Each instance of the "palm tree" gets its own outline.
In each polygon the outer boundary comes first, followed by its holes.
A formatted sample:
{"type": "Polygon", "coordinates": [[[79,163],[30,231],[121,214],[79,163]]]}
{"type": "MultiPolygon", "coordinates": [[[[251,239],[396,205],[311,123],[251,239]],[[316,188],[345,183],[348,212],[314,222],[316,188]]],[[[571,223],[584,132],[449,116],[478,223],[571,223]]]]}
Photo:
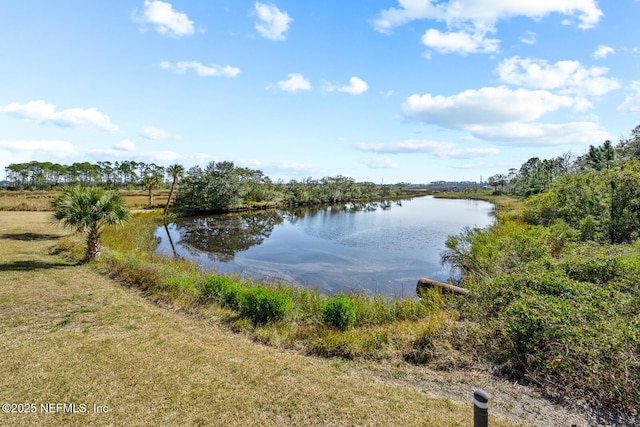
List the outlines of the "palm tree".
{"type": "Polygon", "coordinates": [[[119,194],[111,192],[107,192],[101,187],[86,187],[74,186],[65,188],[62,195],[52,202],[55,219],[60,221],[68,228],[80,233],[87,233],[87,246],[85,256],[85,262],[89,262],[99,257],[101,246],[101,234],[103,225],[122,225],[130,216],[130,212],[119,194]]]}
{"type": "Polygon", "coordinates": [[[153,188],[159,188],[162,183],[162,174],[154,170],[148,169],[143,177],[142,182],[143,186],[148,189],[148,203],[150,207],[153,206],[153,188]]]}
{"type": "Polygon", "coordinates": [[[182,177],[184,171],[184,167],[179,164],[174,164],[167,167],[167,172],[172,178],[172,182],[168,199],[164,211],[164,216],[166,216],[168,212],[169,204],[170,204],[175,185],[180,177],[182,177]]]}

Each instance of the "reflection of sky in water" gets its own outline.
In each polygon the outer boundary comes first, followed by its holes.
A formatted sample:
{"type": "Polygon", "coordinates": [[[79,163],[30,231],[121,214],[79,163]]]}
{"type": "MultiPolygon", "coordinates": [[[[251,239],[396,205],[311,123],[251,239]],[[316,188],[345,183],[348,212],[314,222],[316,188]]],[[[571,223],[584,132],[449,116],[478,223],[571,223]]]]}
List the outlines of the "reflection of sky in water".
{"type": "MultiPolygon", "coordinates": [[[[492,204],[478,201],[435,199],[430,196],[403,201],[401,206],[392,205],[391,209],[353,212],[336,208],[329,208],[281,222],[274,227],[270,234],[262,243],[236,253],[230,262],[221,262],[213,255],[180,241],[185,229],[172,224],[169,228],[176,252],[181,257],[193,259],[205,268],[214,268],[220,273],[237,272],[259,280],[280,281],[315,287],[328,294],[343,291],[364,291],[371,294],[414,296],[416,282],[421,276],[439,280],[447,280],[449,269],[440,265],[440,254],[445,248],[444,244],[448,235],[459,233],[466,226],[486,226],[492,223],[492,204]]],[[[164,227],[155,234],[162,239],[158,251],[171,256],[172,252],[164,227]]]]}

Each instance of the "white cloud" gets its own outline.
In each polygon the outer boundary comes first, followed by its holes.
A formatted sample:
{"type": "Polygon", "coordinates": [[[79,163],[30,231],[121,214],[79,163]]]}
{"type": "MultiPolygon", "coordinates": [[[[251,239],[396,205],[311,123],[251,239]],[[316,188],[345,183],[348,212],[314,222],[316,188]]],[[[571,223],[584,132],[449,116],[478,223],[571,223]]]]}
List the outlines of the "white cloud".
{"type": "Polygon", "coordinates": [[[327,92],[332,92],[337,91],[351,94],[352,95],[360,95],[368,90],[368,84],[360,78],[354,76],[349,79],[349,85],[339,87],[331,82],[324,82],[322,89],[327,92]]]}
{"type": "Polygon", "coordinates": [[[450,150],[456,146],[455,143],[431,141],[419,140],[408,140],[404,141],[391,143],[370,143],[358,142],[353,144],[355,148],[361,151],[398,154],[403,153],[435,153],[450,150]]]}
{"type": "Polygon", "coordinates": [[[143,13],[138,16],[137,10],[131,15],[134,22],[145,24],[150,24],[155,26],[156,31],[162,34],[177,38],[187,35],[192,35],[195,31],[193,23],[185,13],[175,11],[170,3],[157,0],[145,0],[143,13]]]}
{"type": "Polygon", "coordinates": [[[280,81],[276,84],[281,90],[289,92],[296,92],[304,90],[310,90],[312,87],[309,81],[305,79],[303,75],[298,73],[292,73],[288,75],[289,79],[284,81],[280,81]]]}
{"type": "Polygon", "coordinates": [[[169,150],[151,151],[139,151],[131,141],[125,140],[115,144],[109,149],[94,149],[88,150],[86,154],[99,161],[112,159],[117,160],[122,159],[140,161],[147,163],[153,163],[167,165],[174,163],[179,160],[192,161],[194,156],[184,156],[178,153],[169,150]]]}
{"type": "MultiPolygon", "coordinates": [[[[537,21],[551,14],[559,14],[579,19],[578,27],[584,29],[595,27],[603,15],[595,0],[431,0],[398,0],[399,7],[382,10],[371,22],[377,32],[388,34],[394,28],[415,20],[426,19],[446,23],[446,32],[431,28],[422,35],[422,43],[434,51],[441,53],[455,53],[464,55],[472,53],[494,53],[499,51],[500,39],[486,37],[488,33],[495,33],[499,21],[517,17],[528,17],[537,21]]],[[[527,44],[535,44],[535,33],[528,32],[520,40],[527,44]]],[[[424,57],[431,59],[431,52],[426,52],[424,57]]]]}
{"type": "Polygon", "coordinates": [[[259,160],[255,159],[247,159],[249,160],[243,159],[245,160],[238,160],[236,163],[241,166],[251,168],[258,168],[262,167],[263,163],[259,160]]]}
{"type": "Polygon", "coordinates": [[[603,45],[599,45],[593,55],[594,59],[602,59],[606,58],[609,54],[615,54],[615,49],[609,46],[603,45]]]}
{"type": "Polygon", "coordinates": [[[325,173],[326,170],[318,167],[302,163],[294,162],[282,162],[280,163],[270,163],[265,165],[265,169],[269,169],[271,171],[280,172],[291,175],[307,175],[312,174],[325,173]]]}
{"type": "Polygon", "coordinates": [[[426,0],[398,0],[399,7],[382,10],[372,22],[374,29],[382,33],[388,33],[394,28],[414,20],[425,19],[431,19],[447,23],[449,27],[459,27],[470,24],[477,28],[494,25],[500,20],[521,16],[539,20],[548,15],[554,13],[577,18],[579,22],[578,27],[586,29],[594,27],[604,14],[598,7],[596,0],[453,0],[446,1],[426,0]]]}
{"type": "Polygon", "coordinates": [[[289,26],[293,19],[289,17],[287,13],[280,11],[276,6],[255,2],[255,12],[259,21],[255,23],[255,29],[264,37],[271,40],[280,41],[286,38],[285,34],[288,30],[289,26]]]}
{"type": "Polygon", "coordinates": [[[174,163],[174,162],[183,158],[181,154],[168,150],[162,150],[160,151],[154,151],[146,153],[145,152],[145,156],[155,162],[167,164],[174,163]]]}
{"type": "Polygon", "coordinates": [[[350,84],[348,86],[344,86],[338,89],[340,92],[344,92],[353,95],[360,95],[368,90],[368,84],[360,78],[354,76],[349,79],[350,84]]]}
{"type": "Polygon", "coordinates": [[[426,46],[440,53],[458,53],[464,55],[471,53],[492,53],[498,51],[500,41],[496,39],[486,38],[486,31],[475,31],[471,33],[464,31],[453,32],[449,31],[445,33],[435,29],[428,29],[422,37],[422,43],[426,46]]]}
{"type": "Polygon", "coordinates": [[[95,128],[111,132],[116,132],[119,128],[111,122],[109,116],[102,113],[95,108],[82,109],[80,108],[75,108],[64,110],[57,112],[54,104],[49,104],[42,100],[26,102],[26,104],[12,103],[5,106],[0,106],[0,112],[8,113],[17,117],[41,123],[50,123],[60,127],[83,128],[95,128]]]}
{"type": "Polygon", "coordinates": [[[521,35],[520,41],[528,45],[532,45],[536,43],[536,33],[535,33],[531,31],[527,31],[522,37],[521,35]]]}
{"type": "Polygon", "coordinates": [[[381,33],[386,34],[390,33],[393,28],[403,25],[411,21],[421,19],[443,19],[444,15],[441,9],[435,5],[432,0],[398,0],[400,8],[392,8],[381,11],[376,18],[371,21],[375,30],[381,33]]]}
{"type": "Polygon", "coordinates": [[[324,81],[322,85],[322,90],[324,90],[326,92],[333,92],[337,90],[338,88],[339,87],[330,82],[326,81],[324,81]]]}
{"type": "Polygon", "coordinates": [[[236,77],[240,72],[240,68],[229,66],[231,65],[222,66],[215,64],[208,66],[206,66],[197,61],[181,61],[174,64],[167,61],[164,61],[160,63],[161,68],[171,70],[179,74],[184,74],[187,70],[192,69],[195,71],[198,76],[205,77],[236,77]]]}
{"type": "Polygon", "coordinates": [[[457,148],[457,144],[449,142],[442,142],[423,140],[408,140],[404,141],[389,143],[367,143],[361,142],[353,144],[355,148],[361,151],[393,154],[420,153],[429,153],[439,158],[449,158],[466,159],[484,157],[499,154],[500,150],[496,148],[457,148]]]}
{"type": "Polygon", "coordinates": [[[139,135],[147,139],[154,140],[163,140],[174,139],[178,140],[182,138],[178,135],[172,135],[163,129],[152,126],[145,126],[140,130],[139,135]]]}
{"type": "Polygon", "coordinates": [[[499,154],[500,150],[496,148],[470,148],[466,149],[455,149],[448,152],[442,154],[440,157],[446,158],[465,159],[472,159],[486,157],[499,154]]]}
{"type": "Polygon", "coordinates": [[[520,146],[550,146],[570,144],[599,144],[605,140],[615,138],[600,127],[597,123],[589,122],[569,122],[571,123],[553,124],[523,123],[508,123],[497,126],[476,125],[468,127],[475,137],[507,145],[520,146]]]}
{"type": "Polygon", "coordinates": [[[631,89],[634,93],[625,97],[625,101],[617,108],[618,111],[623,112],[640,112],[640,81],[633,81],[631,85],[631,89]]]}
{"type": "Polygon", "coordinates": [[[15,153],[31,153],[40,155],[45,154],[49,157],[62,158],[70,157],[76,153],[74,145],[66,141],[48,140],[28,140],[6,141],[0,140],[0,149],[15,153]]]}
{"type": "Polygon", "coordinates": [[[134,143],[131,141],[127,139],[125,139],[113,145],[113,149],[116,150],[121,151],[132,152],[136,151],[136,147],[134,143]]]}
{"type": "Polygon", "coordinates": [[[152,126],[146,126],[140,130],[139,135],[147,139],[155,140],[159,140],[170,139],[170,135],[163,129],[152,126]]]}
{"type": "Polygon", "coordinates": [[[377,158],[363,159],[358,162],[365,165],[370,168],[377,169],[396,169],[399,165],[391,159],[387,157],[380,157],[382,158],[377,158]]]}
{"type": "Polygon", "coordinates": [[[619,83],[614,79],[605,77],[609,70],[604,67],[596,67],[586,68],[577,61],[559,61],[552,65],[541,59],[521,58],[517,56],[502,61],[496,68],[501,82],[535,89],[554,90],[561,94],[568,94],[600,96],[619,88],[619,83]]]}
{"type": "Polygon", "coordinates": [[[518,121],[533,121],[548,113],[555,111],[561,108],[573,108],[579,111],[589,108],[591,104],[583,98],[575,98],[554,94],[547,91],[539,90],[532,91],[524,89],[512,90],[501,85],[500,87],[487,87],[476,90],[469,90],[447,97],[428,94],[420,95],[415,94],[409,97],[403,105],[403,113],[407,119],[434,124],[453,129],[465,129],[474,124],[488,125],[518,121]]]}

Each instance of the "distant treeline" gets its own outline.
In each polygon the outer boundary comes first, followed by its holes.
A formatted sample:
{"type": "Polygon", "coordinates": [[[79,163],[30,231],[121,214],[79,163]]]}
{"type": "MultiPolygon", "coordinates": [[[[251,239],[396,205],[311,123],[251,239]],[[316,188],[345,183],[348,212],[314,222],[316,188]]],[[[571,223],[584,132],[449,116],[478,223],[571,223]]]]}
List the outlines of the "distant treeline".
{"type": "Polygon", "coordinates": [[[146,183],[151,182],[161,185],[170,185],[172,177],[167,168],[151,163],[126,161],[100,161],[95,163],[85,162],[77,162],[70,165],[64,165],[57,163],[33,161],[26,163],[14,163],[4,168],[6,176],[4,186],[16,189],[53,189],[68,185],[98,186],[112,188],[127,188],[131,189],[146,187],[146,183]]]}
{"type": "Polygon", "coordinates": [[[379,185],[372,182],[357,182],[352,178],[341,175],[316,179],[310,177],[299,181],[294,179],[286,183],[281,181],[275,182],[258,170],[235,166],[231,161],[210,162],[204,169],[197,167],[190,168],[181,182],[175,206],[183,212],[192,213],[204,211],[222,211],[259,205],[284,205],[288,206],[373,200],[393,198],[406,193],[403,185],[379,185]]]}
{"type": "Polygon", "coordinates": [[[91,163],[87,162],[64,165],[48,162],[31,161],[27,163],[11,164],[5,168],[6,176],[4,186],[11,189],[53,190],[69,185],[96,186],[112,189],[144,189],[149,191],[150,205],[152,198],[151,193],[153,189],[175,187],[177,191],[175,207],[184,213],[223,211],[261,206],[289,206],[315,204],[379,200],[394,198],[403,195],[416,194],[413,186],[408,192],[409,184],[380,185],[370,182],[357,182],[352,178],[341,175],[316,179],[309,177],[299,181],[294,179],[286,183],[280,180],[275,182],[259,170],[236,166],[232,161],[210,162],[204,169],[198,166],[186,170],[180,165],[165,167],[150,163],[130,161],[91,163]]]}
{"type": "Polygon", "coordinates": [[[640,160],[640,125],[631,130],[631,137],[621,139],[615,147],[609,139],[599,146],[591,145],[584,155],[576,156],[570,151],[554,158],[541,160],[537,157],[532,157],[518,169],[512,168],[505,174],[497,174],[489,177],[486,182],[495,189],[512,195],[524,197],[542,193],[548,190],[553,182],[565,175],[617,170],[624,168],[625,164],[631,160],[640,160]]]}

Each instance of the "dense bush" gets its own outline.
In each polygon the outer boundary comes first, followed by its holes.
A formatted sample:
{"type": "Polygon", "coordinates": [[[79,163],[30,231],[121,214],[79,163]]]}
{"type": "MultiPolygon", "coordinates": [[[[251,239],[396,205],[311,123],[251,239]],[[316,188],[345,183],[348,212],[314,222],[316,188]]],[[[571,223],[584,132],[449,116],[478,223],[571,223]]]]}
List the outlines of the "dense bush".
{"type": "Polygon", "coordinates": [[[501,320],[505,326],[509,343],[507,349],[513,357],[525,363],[532,363],[526,360],[528,356],[539,356],[543,359],[553,359],[567,340],[567,336],[576,320],[573,307],[566,300],[543,294],[532,293],[528,295],[525,294],[508,305],[501,314],[501,320]]]}
{"type": "Polygon", "coordinates": [[[621,267],[619,258],[615,257],[600,257],[586,260],[569,260],[561,265],[568,276],[575,280],[594,283],[595,284],[604,284],[615,278],[619,273],[621,267]]]}
{"type": "Polygon", "coordinates": [[[239,309],[242,315],[251,319],[255,325],[260,325],[265,323],[282,319],[292,310],[293,304],[290,295],[283,291],[279,290],[269,289],[258,286],[243,289],[238,296],[239,309]]]}
{"type": "Polygon", "coordinates": [[[238,283],[234,281],[228,276],[217,276],[213,275],[206,278],[203,287],[203,295],[207,298],[211,298],[217,301],[221,304],[230,308],[235,309],[239,309],[239,294],[243,291],[243,287],[238,283]]]}
{"type": "Polygon", "coordinates": [[[640,406],[640,336],[638,332],[640,303],[638,243],[617,245],[575,241],[578,231],[556,220],[549,226],[513,226],[503,221],[491,230],[459,236],[455,246],[458,252],[448,260],[465,262],[469,265],[481,266],[492,275],[471,274],[465,277],[463,284],[473,292],[474,298],[458,298],[453,302],[464,320],[478,323],[487,329],[479,351],[509,376],[533,379],[551,395],[572,399],[579,395],[609,407],[630,410],[640,406]],[[500,251],[494,252],[491,247],[499,247],[500,251]]]}
{"type": "Polygon", "coordinates": [[[525,220],[531,224],[548,225],[560,218],[571,226],[579,230],[584,240],[609,241],[617,243],[634,241],[640,234],[640,161],[634,160],[627,162],[621,170],[594,171],[578,174],[567,174],[553,182],[549,191],[527,199],[528,210],[525,215],[525,220]]]}
{"type": "Polygon", "coordinates": [[[340,294],[325,301],[322,306],[322,317],[324,322],[337,328],[346,329],[350,327],[354,324],[356,317],[356,304],[350,297],[344,294],[340,294]]]}

